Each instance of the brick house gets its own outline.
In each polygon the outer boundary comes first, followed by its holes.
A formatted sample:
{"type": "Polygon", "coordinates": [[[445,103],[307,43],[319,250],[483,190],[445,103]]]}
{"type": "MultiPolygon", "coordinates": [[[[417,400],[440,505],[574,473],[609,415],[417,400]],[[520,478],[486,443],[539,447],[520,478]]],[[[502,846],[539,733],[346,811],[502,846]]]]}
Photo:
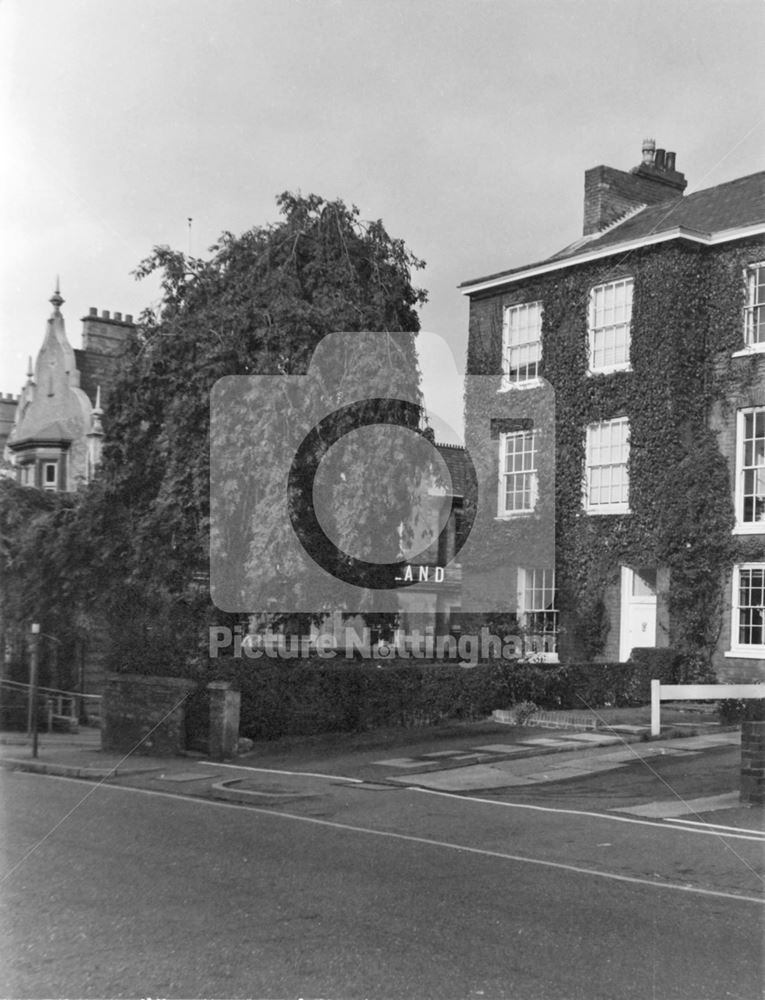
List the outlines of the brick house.
{"type": "MultiPolygon", "coordinates": [[[[460,288],[470,301],[465,441],[479,471],[477,527],[484,537],[483,555],[507,609],[532,638],[529,649],[565,659],[626,660],[634,647],[675,647],[696,654],[723,679],[765,679],[765,172],[689,194],[674,155],[645,140],[641,164],[628,172],[601,165],[585,172],[583,236],[560,252],[536,263],[465,282],[460,288]],[[544,507],[554,511],[554,552],[541,544],[544,507]],[[471,375],[482,376],[491,391],[471,389],[471,375]],[[491,410],[491,431],[478,426],[491,410]]],[[[466,584],[487,568],[462,566],[466,584]]]]}

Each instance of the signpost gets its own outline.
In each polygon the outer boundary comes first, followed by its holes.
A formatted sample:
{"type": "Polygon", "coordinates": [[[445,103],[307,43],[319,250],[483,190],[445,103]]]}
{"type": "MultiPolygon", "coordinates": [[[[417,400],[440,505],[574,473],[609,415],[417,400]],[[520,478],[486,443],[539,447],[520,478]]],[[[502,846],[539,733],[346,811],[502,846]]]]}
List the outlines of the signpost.
{"type": "Polygon", "coordinates": [[[30,670],[28,716],[28,735],[32,735],[32,755],[35,759],[38,755],[37,697],[38,681],[40,623],[32,623],[31,628],[30,651],[30,670]]]}

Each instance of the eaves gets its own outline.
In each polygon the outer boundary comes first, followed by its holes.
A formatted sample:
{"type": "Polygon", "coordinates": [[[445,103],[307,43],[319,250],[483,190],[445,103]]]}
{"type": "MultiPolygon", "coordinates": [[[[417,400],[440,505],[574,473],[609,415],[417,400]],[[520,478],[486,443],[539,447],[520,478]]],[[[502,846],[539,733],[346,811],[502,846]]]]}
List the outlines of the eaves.
{"type": "Polygon", "coordinates": [[[765,234],[765,221],[710,233],[679,226],[673,229],[594,249],[565,258],[551,260],[513,271],[504,272],[481,279],[462,283],[458,287],[462,294],[468,296],[531,278],[551,273],[612,256],[628,254],[636,250],[672,241],[679,240],[703,246],[713,246],[747,238],[753,236],[765,234]]]}

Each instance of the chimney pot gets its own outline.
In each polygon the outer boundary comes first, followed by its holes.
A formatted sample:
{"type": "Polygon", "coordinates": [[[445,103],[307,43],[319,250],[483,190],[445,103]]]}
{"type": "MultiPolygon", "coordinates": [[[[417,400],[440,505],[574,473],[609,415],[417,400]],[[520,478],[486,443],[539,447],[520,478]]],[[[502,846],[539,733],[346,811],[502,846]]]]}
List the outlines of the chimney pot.
{"type": "Polygon", "coordinates": [[[89,310],[89,315],[94,317],[98,315],[98,312],[96,307],[90,307],[89,310]]]}
{"type": "Polygon", "coordinates": [[[110,318],[110,311],[108,310],[103,310],[101,314],[101,318],[104,319],[109,320],[110,318]]]}
{"type": "Polygon", "coordinates": [[[114,315],[114,319],[117,321],[121,322],[122,320],[122,316],[121,312],[115,312],[114,315]]]}
{"type": "Polygon", "coordinates": [[[656,148],[654,164],[657,169],[661,170],[665,170],[665,150],[661,148],[657,149],[656,148]]]}
{"type": "Polygon", "coordinates": [[[125,318],[125,322],[129,324],[132,324],[133,320],[133,318],[132,314],[126,314],[125,318]]]}
{"type": "Polygon", "coordinates": [[[676,153],[673,151],[668,151],[666,154],[665,164],[667,171],[674,171],[675,167],[676,153]]]}
{"type": "Polygon", "coordinates": [[[645,166],[653,166],[656,147],[655,139],[649,138],[643,140],[642,147],[642,161],[645,166]]]}

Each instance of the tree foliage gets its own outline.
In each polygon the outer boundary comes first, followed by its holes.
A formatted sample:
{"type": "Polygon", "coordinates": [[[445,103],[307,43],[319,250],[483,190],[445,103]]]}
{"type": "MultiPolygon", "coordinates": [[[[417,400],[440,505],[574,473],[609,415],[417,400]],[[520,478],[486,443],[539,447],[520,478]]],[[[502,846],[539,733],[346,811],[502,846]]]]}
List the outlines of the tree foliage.
{"type": "MultiPolygon", "coordinates": [[[[111,621],[115,667],[165,670],[194,655],[207,618],[226,619],[210,605],[207,589],[210,516],[210,393],[217,380],[229,375],[304,375],[318,342],[335,331],[417,332],[418,312],[426,293],[412,284],[412,272],[424,265],[378,221],[363,222],[356,207],[314,196],[283,194],[277,199],[282,218],[274,224],[254,227],[238,237],[225,231],[204,260],[163,246],[155,248],[136,270],[137,279],[159,273],[162,292],[159,308],[145,311],[128,346],[124,366],[106,404],[104,453],[98,482],[74,497],[13,501],[2,524],[29,565],[23,582],[14,576],[18,594],[56,595],[62,615],[74,615],[74,608],[98,607],[111,621]],[[46,579],[43,540],[52,542],[57,569],[46,579]],[[41,508],[20,534],[24,503],[41,508]]],[[[240,511],[267,537],[280,526],[269,521],[269,495],[278,485],[268,481],[268,439],[263,433],[258,467],[236,469],[238,488],[246,487],[261,506],[240,511]]],[[[417,361],[411,344],[395,362],[410,383],[417,383],[417,361]]],[[[355,382],[367,376],[378,360],[365,359],[366,370],[348,376],[355,382]]],[[[257,548],[239,562],[257,572],[257,548]]],[[[289,407],[277,416],[289,422],[289,407]]],[[[346,531],[353,520],[345,510],[346,531]]]]}

